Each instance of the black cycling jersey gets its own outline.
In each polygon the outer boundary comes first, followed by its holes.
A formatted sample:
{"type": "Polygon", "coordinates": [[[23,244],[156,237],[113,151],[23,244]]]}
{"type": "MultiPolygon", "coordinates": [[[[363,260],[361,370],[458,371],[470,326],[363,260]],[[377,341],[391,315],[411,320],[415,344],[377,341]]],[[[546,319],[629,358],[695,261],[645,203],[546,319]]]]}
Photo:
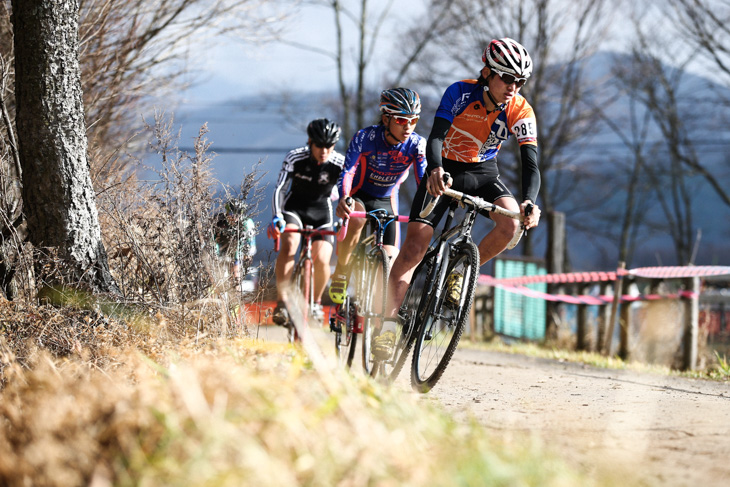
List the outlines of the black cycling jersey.
{"type": "Polygon", "coordinates": [[[334,151],[325,163],[319,164],[312,160],[309,147],[305,146],[293,150],[288,153],[284,160],[274,192],[272,205],[274,216],[283,217],[284,211],[296,212],[306,209],[325,209],[329,207],[328,201],[337,193],[333,190],[338,180],[344,164],[344,156],[334,151]]]}

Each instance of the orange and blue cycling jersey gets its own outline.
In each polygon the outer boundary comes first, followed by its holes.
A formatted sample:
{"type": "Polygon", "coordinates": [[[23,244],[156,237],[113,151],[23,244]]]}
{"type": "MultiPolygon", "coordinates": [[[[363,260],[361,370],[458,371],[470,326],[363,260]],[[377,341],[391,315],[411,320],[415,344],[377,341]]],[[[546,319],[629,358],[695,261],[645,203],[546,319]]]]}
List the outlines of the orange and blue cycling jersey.
{"type": "Polygon", "coordinates": [[[402,144],[390,145],[385,138],[385,127],[381,125],[373,125],[358,131],[352,139],[345,156],[344,168],[338,182],[338,190],[340,198],[361,192],[377,198],[390,197],[392,201],[397,202],[399,186],[407,177],[412,165],[418,184],[426,169],[426,160],[425,153],[426,139],[413,132],[402,144]]]}
{"type": "Polygon", "coordinates": [[[449,86],[443,96],[435,116],[452,122],[443,144],[442,157],[459,162],[474,163],[487,161],[495,158],[502,144],[511,135],[515,135],[519,145],[529,144],[537,146],[537,131],[535,115],[531,105],[518,93],[508,102],[504,110],[488,113],[485,107],[483,87],[474,80],[462,80],[449,86]]]}

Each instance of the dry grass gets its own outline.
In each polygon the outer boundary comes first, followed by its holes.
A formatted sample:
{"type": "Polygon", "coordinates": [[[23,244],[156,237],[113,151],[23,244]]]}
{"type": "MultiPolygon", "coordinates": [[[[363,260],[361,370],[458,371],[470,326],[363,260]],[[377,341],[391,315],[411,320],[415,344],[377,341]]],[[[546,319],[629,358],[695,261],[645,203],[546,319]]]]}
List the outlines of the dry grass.
{"type": "Polygon", "coordinates": [[[610,485],[581,477],[529,439],[500,440],[475,424],[461,424],[418,399],[336,370],[315,368],[305,355],[290,346],[243,339],[223,340],[166,339],[154,329],[165,325],[157,320],[144,329],[121,322],[98,321],[85,312],[21,309],[2,303],[5,331],[1,349],[3,387],[0,397],[0,485],[68,486],[79,485],[222,485],[344,485],[610,485]],[[22,322],[14,329],[23,333],[7,333],[10,322],[22,322]]]}

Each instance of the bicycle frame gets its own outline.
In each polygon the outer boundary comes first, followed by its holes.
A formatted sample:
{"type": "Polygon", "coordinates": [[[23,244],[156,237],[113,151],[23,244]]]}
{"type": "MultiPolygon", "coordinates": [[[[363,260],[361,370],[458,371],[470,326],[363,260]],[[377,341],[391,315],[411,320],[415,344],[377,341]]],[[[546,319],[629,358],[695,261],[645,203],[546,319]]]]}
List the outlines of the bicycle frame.
{"type": "MultiPolygon", "coordinates": [[[[298,276],[301,280],[297,286],[301,292],[305,304],[304,321],[306,323],[313,307],[314,303],[314,275],[312,251],[313,237],[318,236],[338,235],[338,230],[332,230],[316,229],[309,225],[303,228],[287,227],[281,233],[297,233],[301,235],[300,247],[297,260],[292,271],[292,282],[296,281],[298,276]]],[[[298,341],[299,337],[295,323],[289,323],[291,341],[298,341]]],[[[279,251],[280,245],[280,240],[277,236],[274,243],[275,251],[279,251]]]]}
{"type": "MultiPolygon", "coordinates": [[[[331,328],[336,334],[335,338],[338,355],[342,357],[345,348],[349,348],[346,364],[350,366],[353,358],[357,341],[357,334],[364,334],[363,347],[363,366],[367,373],[374,373],[370,355],[370,337],[372,333],[372,321],[382,316],[383,312],[378,313],[372,309],[377,272],[376,268],[382,269],[381,277],[382,297],[384,301],[389,270],[389,261],[384,249],[383,239],[386,228],[391,223],[409,221],[406,215],[392,215],[382,208],[368,212],[354,211],[349,214],[350,218],[365,218],[373,229],[360,239],[352,254],[351,262],[356,270],[351,281],[354,292],[348,293],[344,303],[338,307],[337,313],[331,322],[331,328]]],[[[346,234],[349,218],[344,223],[337,240],[343,240],[346,234]]],[[[382,308],[386,304],[382,301],[382,308]]]]}
{"type": "MultiPolygon", "coordinates": [[[[383,241],[385,231],[388,225],[394,222],[408,222],[408,216],[404,215],[395,215],[389,214],[385,209],[378,209],[367,212],[354,211],[350,213],[350,218],[366,218],[373,227],[373,231],[369,233],[361,239],[353,253],[355,255],[360,250],[362,256],[368,263],[376,258],[375,257],[384,247],[383,241]]],[[[372,316],[363,316],[361,303],[358,302],[358,315],[363,318],[371,318],[372,316]]],[[[358,327],[354,333],[362,333],[362,329],[358,327]]],[[[363,288],[357,289],[357,294],[362,294],[363,288]]],[[[346,223],[342,226],[346,231],[347,226],[346,223]]],[[[361,272],[364,272],[365,268],[364,266],[361,272]]],[[[369,284],[360,282],[360,284],[369,284]]]]}
{"type": "MultiPolygon", "coordinates": [[[[443,193],[454,200],[449,203],[447,216],[443,229],[427,250],[417,272],[423,277],[417,285],[415,273],[410,285],[416,285],[411,299],[403,304],[399,312],[403,324],[411,326],[402,344],[402,352],[398,359],[395,375],[399,371],[412,344],[416,343],[413,355],[411,381],[413,388],[420,392],[428,392],[440,378],[453,355],[465,325],[472,302],[480,262],[478,248],[474,243],[471,235],[477,214],[484,210],[523,220],[522,215],[487,202],[480,198],[447,188],[443,193]],[[452,226],[456,211],[459,204],[467,210],[461,221],[452,226]],[[452,280],[458,284],[455,288],[452,280]],[[424,271],[423,265],[429,266],[424,271]]],[[[421,213],[421,217],[425,217],[432,212],[438,201],[436,197],[421,213]]],[[[513,240],[515,246],[524,230],[519,230],[513,240]]]]}

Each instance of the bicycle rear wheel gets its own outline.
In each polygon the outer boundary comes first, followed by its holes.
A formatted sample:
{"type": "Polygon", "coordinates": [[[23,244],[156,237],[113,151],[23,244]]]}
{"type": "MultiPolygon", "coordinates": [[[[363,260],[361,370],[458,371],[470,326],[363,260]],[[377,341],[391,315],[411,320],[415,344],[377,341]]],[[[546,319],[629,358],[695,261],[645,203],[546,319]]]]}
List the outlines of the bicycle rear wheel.
{"type": "Polygon", "coordinates": [[[399,311],[399,318],[396,330],[396,345],[394,354],[392,358],[381,363],[381,373],[391,383],[397,378],[405,363],[415,340],[420,325],[424,320],[425,311],[431,286],[429,284],[433,278],[433,270],[435,258],[435,253],[425,257],[415,270],[399,311]]]}
{"type": "Polygon", "coordinates": [[[362,311],[363,321],[362,361],[365,372],[373,377],[377,376],[378,368],[371,350],[371,342],[373,335],[373,329],[381,327],[385,312],[390,264],[389,258],[383,247],[375,247],[369,255],[363,260],[366,264],[362,286],[358,293],[363,301],[362,311]]]}
{"type": "Polygon", "coordinates": [[[418,391],[424,393],[432,389],[441,377],[453,355],[457,346],[470,312],[479,271],[479,251],[474,243],[468,242],[451,249],[446,272],[437,292],[433,293],[425,314],[425,320],[419,331],[413,355],[411,381],[413,388],[418,391]]]}

